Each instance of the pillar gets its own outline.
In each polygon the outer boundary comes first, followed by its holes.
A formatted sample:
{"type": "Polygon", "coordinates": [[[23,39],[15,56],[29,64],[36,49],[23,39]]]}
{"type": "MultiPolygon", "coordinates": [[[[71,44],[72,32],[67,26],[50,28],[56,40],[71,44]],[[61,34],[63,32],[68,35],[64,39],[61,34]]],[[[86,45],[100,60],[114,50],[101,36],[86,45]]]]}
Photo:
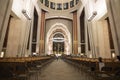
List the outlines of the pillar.
{"type": "Polygon", "coordinates": [[[78,34],[77,30],[78,32],[77,27],[77,11],[76,11],[74,12],[73,13],[73,53],[76,54],[78,53],[78,36],[77,38],[78,34]]]}
{"type": "Polygon", "coordinates": [[[45,34],[45,11],[42,10],[41,13],[41,20],[40,33],[40,51],[38,52],[43,53],[45,52],[45,38],[44,40],[45,36],[44,38],[45,34]]]}
{"type": "Polygon", "coordinates": [[[119,23],[120,19],[120,15],[119,17],[120,12],[120,8],[119,10],[120,4],[120,0],[106,0],[108,12],[108,17],[109,15],[110,22],[112,33],[113,39],[115,50],[116,55],[120,55],[120,31],[119,33],[120,29],[120,21],[119,23]]]}
{"type": "Polygon", "coordinates": [[[13,1],[14,0],[0,0],[0,9],[1,7],[0,16],[0,51],[1,53],[2,49],[5,37],[7,27],[9,19],[10,14],[13,1]]]}

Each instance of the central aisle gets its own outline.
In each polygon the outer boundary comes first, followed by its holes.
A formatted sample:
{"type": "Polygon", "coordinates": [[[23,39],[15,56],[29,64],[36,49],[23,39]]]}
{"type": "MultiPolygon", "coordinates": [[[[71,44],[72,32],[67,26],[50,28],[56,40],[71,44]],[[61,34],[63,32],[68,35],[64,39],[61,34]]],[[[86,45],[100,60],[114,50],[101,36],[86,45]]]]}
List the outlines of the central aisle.
{"type": "Polygon", "coordinates": [[[40,79],[41,80],[80,80],[80,73],[76,70],[75,69],[73,66],[67,63],[60,59],[59,60],[55,60],[47,66],[45,67],[44,68],[41,72],[40,79]]]}

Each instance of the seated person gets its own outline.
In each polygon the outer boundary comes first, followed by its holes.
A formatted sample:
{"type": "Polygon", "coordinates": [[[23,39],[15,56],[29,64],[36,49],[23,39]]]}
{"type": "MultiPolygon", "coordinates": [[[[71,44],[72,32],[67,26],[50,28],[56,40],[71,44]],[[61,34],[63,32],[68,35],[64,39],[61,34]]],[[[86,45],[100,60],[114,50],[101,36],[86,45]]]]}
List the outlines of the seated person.
{"type": "Polygon", "coordinates": [[[120,56],[118,55],[117,57],[116,55],[117,61],[120,61],[120,56]]]}
{"type": "Polygon", "coordinates": [[[99,64],[99,71],[101,71],[102,67],[106,66],[105,65],[103,62],[101,57],[98,58],[99,64]]]}

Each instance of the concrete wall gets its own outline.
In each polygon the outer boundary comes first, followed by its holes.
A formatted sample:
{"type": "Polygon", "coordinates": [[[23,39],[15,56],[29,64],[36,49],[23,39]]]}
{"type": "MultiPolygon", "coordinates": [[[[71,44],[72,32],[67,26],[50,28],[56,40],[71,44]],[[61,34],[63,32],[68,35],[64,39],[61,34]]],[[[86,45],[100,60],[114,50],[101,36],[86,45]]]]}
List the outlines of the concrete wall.
{"type": "Polygon", "coordinates": [[[119,17],[120,12],[120,8],[119,10],[120,4],[120,0],[106,0],[108,12],[109,12],[108,15],[110,19],[110,23],[112,32],[113,39],[115,48],[115,53],[116,55],[120,55],[120,21],[119,23],[120,19],[120,15],[119,17]]]}
{"type": "Polygon", "coordinates": [[[93,36],[94,41],[95,51],[96,57],[111,58],[110,45],[109,41],[108,26],[106,21],[105,20],[106,17],[109,17],[105,15],[107,15],[107,9],[106,5],[105,0],[100,0],[102,1],[98,0],[97,2],[92,2],[94,3],[94,7],[93,5],[94,9],[92,10],[97,12],[97,14],[94,18],[92,22],[93,36]],[[104,32],[105,31],[107,32],[104,32]]]}
{"type": "Polygon", "coordinates": [[[0,0],[0,9],[1,7],[0,14],[0,53],[2,51],[3,43],[4,43],[4,39],[6,32],[7,27],[10,14],[12,5],[12,0],[0,0]]]}
{"type": "Polygon", "coordinates": [[[82,0],[83,4],[84,8],[85,6],[85,10],[86,18],[85,16],[86,21],[85,24],[86,30],[88,26],[88,30],[90,39],[91,51],[92,52],[87,55],[93,54],[92,55],[92,57],[100,57],[100,56],[104,58],[109,58],[111,57],[110,48],[109,39],[108,30],[108,26],[106,21],[105,20],[106,17],[108,17],[107,12],[107,8],[105,0],[97,0],[96,2],[93,0],[82,0]],[[92,15],[95,10],[97,13],[97,15],[90,21],[87,20],[92,16],[92,15]]]}
{"type": "MultiPolygon", "coordinates": [[[[2,30],[3,24],[4,22],[5,14],[7,10],[6,10],[8,6],[6,6],[10,3],[9,2],[8,0],[1,0],[0,3],[0,9],[1,7],[0,16],[0,31],[3,31],[2,30]]],[[[2,32],[0,32],[0,33],[1,33],[2,32]]]]}
{"type": "MultiPolygon", "coordinates": [[[[39,47],[39,39],[40,33],[39,35],[40,31],[40,21],[41,13],[40,15],[41,11],[39,7],[38,8],[37,0],[13,0],[12,8],[7,8],[10,10],[7,14],[11,15],[12,16],[13,16],[10,22],[10,27],[9,31],[8,40],[7,47],[5,55],[7,57],[14,57],[19,56],[19,57],[23,56],[23,57],[31,55],[31,45],[32,31],[33,25],[34,15],[33,17],[34,11],[34,7],[37,11],[38,15],[38,30],[37,45],[36,47],[39,47]],[[22,13],[23,8],[24,9],[25,9],[28,16],[29,16],[30,20],[22,13]],[[27,44],[29,40],[28,41],[29,34],[30,32],[30,42],[29,49],[27,49],[27,44]]],[[[5,20],[7,20],[6,18],[5,20]]],[[[6,24],[8,24],[7,22],[6,24]]]]}
{"type": "Polygon", "coordinates": [[[110,58],[111,56],[110,47],[109,36],[108,32],[109,34],[108,29],[107,21],[105,20],[101,21],[99,21],[93,22],[92,28],[93,26],[93,31],[94,35],[93,33],[94,38],[94,42],[96,50],[96,57],[110,58]]]}

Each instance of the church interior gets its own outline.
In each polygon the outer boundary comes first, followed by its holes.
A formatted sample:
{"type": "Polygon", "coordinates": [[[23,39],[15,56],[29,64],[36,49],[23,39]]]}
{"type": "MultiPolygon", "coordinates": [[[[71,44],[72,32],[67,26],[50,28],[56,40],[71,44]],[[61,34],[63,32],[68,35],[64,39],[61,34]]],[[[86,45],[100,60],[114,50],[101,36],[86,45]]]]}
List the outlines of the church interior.
{"type": "Polygon", "coordinates": [[[1,7],[0,14],[0,80],[120,80],[120,20],[120,0],[0,0],[0,9],[1,7]]]}

